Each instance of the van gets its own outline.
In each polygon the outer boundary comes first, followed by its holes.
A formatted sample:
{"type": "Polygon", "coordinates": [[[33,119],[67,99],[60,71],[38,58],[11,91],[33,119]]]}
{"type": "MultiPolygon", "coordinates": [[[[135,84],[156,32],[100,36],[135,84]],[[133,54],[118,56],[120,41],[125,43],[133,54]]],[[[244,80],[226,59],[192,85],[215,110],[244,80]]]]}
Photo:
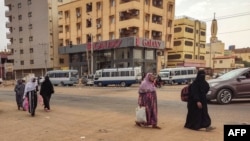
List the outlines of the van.
{"type": "Polygon", "coordinates": [[[219,104],[227,104],[231,102],[233,100],[231,99],[244,98],[250,98],[250,68],[238,68],[240,69],[235,69],[228,72],[222,75],[215,79],[213,79],[207,80],[208,84],[209,84],[210,88],[206,96],[206,97],[208,101],[212,100],[216,100],[219,104]]]}

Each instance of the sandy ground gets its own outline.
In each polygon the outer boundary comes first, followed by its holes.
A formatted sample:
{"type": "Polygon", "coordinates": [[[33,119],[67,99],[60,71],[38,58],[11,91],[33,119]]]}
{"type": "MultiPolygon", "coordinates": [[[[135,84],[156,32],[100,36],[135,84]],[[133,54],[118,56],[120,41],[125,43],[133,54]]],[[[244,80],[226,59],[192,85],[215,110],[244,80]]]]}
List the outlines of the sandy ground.
{"type": "MultiPolygon", "coordinates": [[[[52,105],[53,108],[51,112],[45,112],[40,104],[38,106],[35,117],[31,117],[26,111],[18,111],[16,107],[15,101],[2,101],[0,98],[0,140],[3,141],[223,141],[223,125],[220,123],[213,123],[218,128],[212,132],[198,131],[193,131],[183,128],[184,119],[182,116],[178,117],[171,115],[163,114],[159,114],[159,125],[163,128],[160,130],[149,128],[144,128],[136,127],[134,123],[135,116],[116,112],[108,109],[104,110],[92,110],[94,109],[85,110],[59,105],[52,105]]],[[[79,88],[69,88],[65,89],[56,87],[56,93],[69,93],[80,94],[79,88]]],[[[1,90],[8,90],[12,91],[13,87],[2,87],[1,90]]],[[[179,97],[168,95],[170,99],[177,100],[179,97]]],[[[116,95],[108,95],[112,97],[116,95]]],[[[134,95],[127,95],[132,97],[134,95]]]]}

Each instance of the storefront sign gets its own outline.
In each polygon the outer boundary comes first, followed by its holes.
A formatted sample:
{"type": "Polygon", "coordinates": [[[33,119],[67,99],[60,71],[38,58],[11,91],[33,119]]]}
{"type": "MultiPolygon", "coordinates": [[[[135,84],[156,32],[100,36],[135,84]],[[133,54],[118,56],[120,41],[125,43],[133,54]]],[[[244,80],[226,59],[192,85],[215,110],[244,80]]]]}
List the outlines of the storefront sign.
{"type": "Polygon", "coordinates": [[[91,47],[93,47],[93,50],[101,50],[114,48],[118,48],[122,42],[122,41],[121,39],[117,39],[117,40],[104,41],[100,42],[95,42],[91,44],[92,43],[88,43],[87,48],[87,50],[91,50],[91,47]]]}
{"type": "Polygon", "coordinates": [[[162,41],[156,40],[147,39],[143,38],[144,39],[136,38],[136,46],[143,47],[156,48],[160,48],[162,44],[162,41]]]}

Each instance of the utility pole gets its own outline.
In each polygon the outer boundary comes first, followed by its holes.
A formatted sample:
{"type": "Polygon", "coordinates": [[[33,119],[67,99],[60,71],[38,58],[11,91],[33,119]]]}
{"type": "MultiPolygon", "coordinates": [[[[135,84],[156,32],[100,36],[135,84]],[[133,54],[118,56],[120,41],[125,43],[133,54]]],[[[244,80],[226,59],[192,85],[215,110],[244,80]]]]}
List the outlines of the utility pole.
{"type": "Polygon", "coordinates": [[[49,44],[45,43],[39,43],[39,45],[41,45],[44,50],[44,55],[45,61],[44,59],[45,67],[45,74],[47,71],[47,57],[46,46],[49,44]]]}
{"type": "Polygon", "coordinates": [[[93,36],[94,35],[90,34],[91,38],[91,75],[93,75],[93,36]]]}

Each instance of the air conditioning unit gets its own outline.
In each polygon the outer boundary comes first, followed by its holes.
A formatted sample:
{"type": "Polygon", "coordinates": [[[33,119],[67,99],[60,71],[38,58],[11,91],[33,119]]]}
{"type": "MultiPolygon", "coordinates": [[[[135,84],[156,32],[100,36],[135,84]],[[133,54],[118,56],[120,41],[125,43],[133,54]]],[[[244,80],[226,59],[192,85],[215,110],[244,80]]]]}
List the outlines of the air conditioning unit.
{"type": "Polygon", "coordinates": [[[139,11],[135,11],[135,15],[139,15],[139,11]]]}
{"type": "Polygon", "coordinates": [[[156,52],[158,56],[162,56],[163,55],[163,51],[159,50],[156,51],[158,52],[156,52]]]}
{"type": "Polygon", "coordinates": [[[162,19],[162,17],[158,17],[158,21],[161,21],[162,19]]]}
{"type": "Polygon", "coordinates": [[[101,28],[101,24],[97,24],[97,28],[101,28]]]}
{"type": "Polygon", "coordinates": [[[121,11],[120,16],[121,18],[125,16],[124,15],[121,11]]]}
{"type": "Polygon", "coordinates": [[[157,17],[153,17],[153,20],[154,22],[157,21],[157,17]]]}
{"type": "Polygon", "coordinates": [[[161,36],[162,34],[162,32],[158,32],[158,36],[161,36]]]}
{"type": "Polygon", "coordinates": [[[137,29],[134,29],[133,32],[136,33],[137,33],[137,29]]]}

